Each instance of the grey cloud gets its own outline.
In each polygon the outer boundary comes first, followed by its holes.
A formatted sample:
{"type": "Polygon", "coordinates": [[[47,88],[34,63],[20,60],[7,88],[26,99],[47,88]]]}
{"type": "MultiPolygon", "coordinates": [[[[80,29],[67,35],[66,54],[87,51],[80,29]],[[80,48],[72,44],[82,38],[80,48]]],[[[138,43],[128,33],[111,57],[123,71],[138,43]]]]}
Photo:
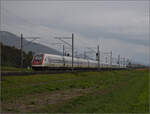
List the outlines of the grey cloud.
{"type": "MultiPolygon", "coordinates": [[[[88,27],[82,26],[75,28],[77,27],[73,27],[62,25],[56,26],[52,24],[53,25],[49,25],[48,27],[55,28],[64,29],[69,32],[74,32],[74,31],[79,33],[88,38],[99,39],[102,37],[102,38],[111,39],[115,39],[127,42],[133,44],[143,45],[147,46],[149,45],[148,42],[148,31],[144,33],[135,33],[137,32],[131,33],[123,33],[119,31],[119,29],[122,27],[118,28],[114,28],[116,27],[112,28],[117,30],[116,31],[118,30],[118,32],[116,33],[117,32],[112,32],[112,29],[111,29],[107,27],[88,27]]],[[[45,26],[47,26],[46,24],[45,26]]],[[[128,29],[127,27],[126,29],[128,29]]]]}
{"type": "MultiPolygon", "coordinates": [[[[119,1],[115,2],[110,1],[104,2],[74,2],[44,2],[40,1],[36,3],[32,1],[28,2],[9,2],[7,1],[3,7],[12,12],[10,14],[6,12],[3,14],[5,20],[3,22],[15,30],[19,25],[27,29],[22,30],[21,27],[18,32],[23,31],[35,31],[35,33],[43,33],[47,35],[52,34],[50,30],[52,30],[57,33],[61,30],[70,33],[74,32],[79,34],[84,37],[87,42],[104,39],[107,39],[109,45],[111,45],[111,40],[123,42],[125,46],[127,44],[131,44],[136,47],[144,46],[148,47],[148,18],[149,14],[148,7],[148,1],[138,2],[134,1],[130,2],[129,1],[123,2],[119,1]],[[37,28],[39,27],[38,31],[33,30],[35,26],[37,28]],[[47,30],[47,32],[45,31],[44,26],[47,30]],[[27,23],[26,20],[30,20],[27,23]],[[34,24],[30,24],[30,22],[33,23],[34,24]],[[44,28],[42,29],[40,31],[40,28],[44,28]],[[14,15],[19,15],[17,16],[14,15]]],[[[148,61],[143,54],[136,52],[132,55],[139,61],[148,61]]],[[[131,50],[127,50],[127,54],[131,54],[131,50]]],[[[116,45],[120,45],[117,42],[116,45]]]]}

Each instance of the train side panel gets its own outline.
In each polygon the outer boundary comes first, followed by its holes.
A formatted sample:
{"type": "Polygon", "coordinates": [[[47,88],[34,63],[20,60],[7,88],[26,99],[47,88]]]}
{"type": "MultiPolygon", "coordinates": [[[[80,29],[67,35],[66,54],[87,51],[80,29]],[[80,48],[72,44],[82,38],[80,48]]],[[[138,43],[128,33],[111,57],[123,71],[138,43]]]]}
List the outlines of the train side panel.
{"type": "MultiPolygon", "coordinates": [[[[35,68],[71,68],[72,66],[72,57],[61,56],[57,55],[49,54],[38,54],[34,56],[32,62],[32,67],[35,68]]],[[[74,68],[98,68],[98,61],[84,59],[78,58],[74,58],[74,68]]],[[[102,63],[102,61],[100,64],[100,68],[126,68],[126,65],[124,64],[120,64],[122,65],[112,63],[112,65],[111,65],[108,63],[102,63]]]]}

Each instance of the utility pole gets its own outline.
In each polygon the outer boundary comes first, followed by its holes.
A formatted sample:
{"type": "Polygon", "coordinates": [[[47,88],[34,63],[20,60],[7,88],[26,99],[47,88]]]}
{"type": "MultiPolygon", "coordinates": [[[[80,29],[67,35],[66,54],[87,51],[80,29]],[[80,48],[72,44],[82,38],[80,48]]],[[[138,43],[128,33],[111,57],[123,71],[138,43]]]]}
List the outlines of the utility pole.
{"type": "Polygon", "coordinates": [[[112,50],[110,53],[110,64],[112,67],[112,50]]]}
{"type": "Polygon", "coordinates": [[[98,69],[100,69],[100,63],[99,59],[100,61],[99,52],[99,44],[97,47],[97,55],[98,65],[98,69]]]}
{"type": "Polygon", "coordinates": [[[100,63],[101,57],[100,58],[101,53],[100,55],[100,49],[99,51],[99,69],[101,66],[101,61],[100,63]]]}
{"type": "Polygon", "coordinates": [[[19,67],[23,68],[23,47],[24,47],[23,43],[23,39],[34,39],[31,41],[26,45],[24,46],[30,45],[28,44],[32,43],[33,40],[40,39],[37,37],[32,37],[24,38],[22,32],[21,35],[21,43],[20,41],[21,45],[21,66],[19,67]]]}
{"type": "Polygon", "coordinates": [[[125,68],[125,58],[123,58],[123,65],[125,68]]]}
{"type": "Polygon", "coordinates": [[[65,58],[64,60],[65,52],[65,48],[63,44],[63,62],[65,67],[65,58]]]}
{"type": "Polygon", "coordinates": [[[72,69],[73,71],[74,59],[74,34],[72,32],[72,69]]]}
{"type": "Polygon", "coordinates": [[[21,32],[21,68],[23,68],[23,34],[21,32]]]}
{"type": "Polygon", "coordinates": [[[73,71],[74,63],[74,34],[72,32],[72,37],[55,37],[55,39],[58,39],[72,48],[72,69],[73,71]],[[72,45],[69,43],[61,39],[72,39],[72,45]]]}
{"type": "Polygon", "coordinates": [[[118,62],[120,68],[120,55],[118,55],[118,62]]]}
{"type": "Polygon", "coordinates": [[[63,58],[65,55],[65,48],[63,44],[63,58]]]}

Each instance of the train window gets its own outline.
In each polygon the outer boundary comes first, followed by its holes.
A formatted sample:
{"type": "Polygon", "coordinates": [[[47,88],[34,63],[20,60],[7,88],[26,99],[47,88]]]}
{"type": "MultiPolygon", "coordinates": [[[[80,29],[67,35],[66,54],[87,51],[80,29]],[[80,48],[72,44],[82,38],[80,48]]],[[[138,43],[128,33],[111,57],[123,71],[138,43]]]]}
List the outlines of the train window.
{"type": "Polygon", "coordinates": [[[48,61],[48,58],[45,58],[45,61],[48,61]]]}
{"type": "Polygon", "coordinates": [[[54,59],[50,59],[50,62],[53,63],[62,63],[63,61],[64,60],[54,59]]]}
{"type": "Polygon", "coordinates": [[[36,55],[34,60],[38,62],[41,61],[42,57],[42,55],[36,55]]]}

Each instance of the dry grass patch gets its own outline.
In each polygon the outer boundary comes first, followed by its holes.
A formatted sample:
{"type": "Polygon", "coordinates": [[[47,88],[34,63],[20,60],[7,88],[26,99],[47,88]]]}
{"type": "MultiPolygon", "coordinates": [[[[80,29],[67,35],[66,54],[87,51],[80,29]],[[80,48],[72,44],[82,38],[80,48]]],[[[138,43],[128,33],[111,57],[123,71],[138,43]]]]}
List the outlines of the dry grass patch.
{"type": "Polygon", "coordinates": [[[15,101],[12,100],[12,101],[8,103],[8,102],[4,104],[2,104],[2,108],[4,111],[5,112],[13,111],[16,112],[30,112],[36,108],[38,107],[42,107],[50,104],[58,104],[63,103],[68,100],[75,97],[83,95],[91,91],[91,88],[81,89],[74,88],[74,89],[65,90],[61,90],[53,92],[40,93],[32,95],[28,95],[22,98],[19,98],[15,101]]]}

